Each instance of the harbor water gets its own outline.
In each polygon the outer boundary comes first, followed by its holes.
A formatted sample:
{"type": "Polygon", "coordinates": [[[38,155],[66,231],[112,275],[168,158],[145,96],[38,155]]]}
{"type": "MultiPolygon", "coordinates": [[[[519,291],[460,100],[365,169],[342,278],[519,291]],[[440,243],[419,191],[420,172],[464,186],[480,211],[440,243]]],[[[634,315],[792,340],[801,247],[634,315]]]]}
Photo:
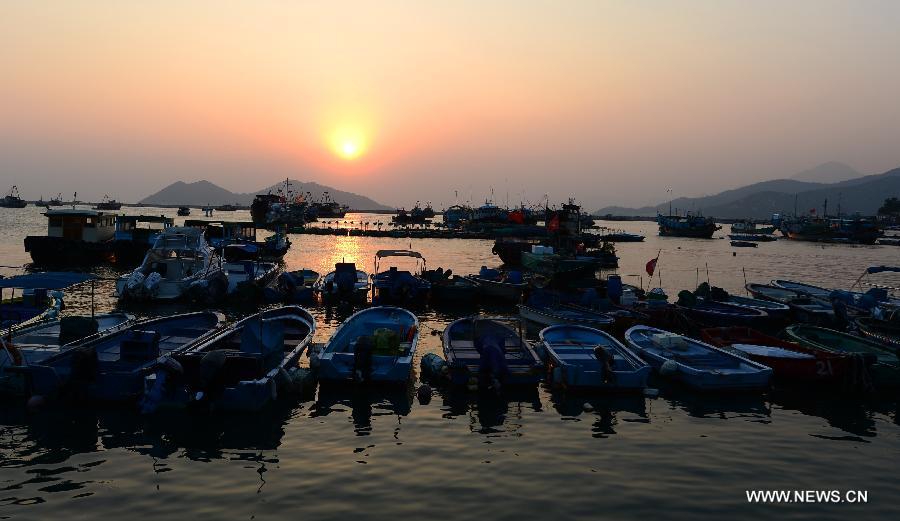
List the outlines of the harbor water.
{"type": "MultiPolygon", "coordinates": [[[[435,389],[431,401],[416,398],[417,378],[406,389],[322,389],[251,415],[161,415],[145,418],[131,409],[90,406],[28,410],[18,403],[0,403],[0,519],[100,518],[111,519],[400,519],[606,519],[660,518],[755,519],[765,515],[788,519],[896,519],[900,514],[895,462],[900,461],[900,423],[896,396],[862,397],[797,390],[750,394],[697,393],[659,383],[659,397],[566,395],[541,387],[534,391],[491,397],[435,389]],[[865,491],[868,502],[767,504],[747,502],[748,490],[865,491]]],[[[847,289],[872,265],[897,265],[900,248],[889,246],[854,246],[778,241],[751,248],[731,248],[724,228],[711,240],[657,237],[655,222],[599,222],[603,226],[648,236],[643,243],[617,243],[621,278],[631,284],[664,288],[671,297],[704,281],[742,295],[744,283],[782,278],[847,289]],[[657,276],[650,282],[643,266],[659,256],[657,276]]],[[[430,268],[442,267],[463,275],[500,262],[491,252],[492,241],[449,239],[396,239],[294,234],[284,268],[329,272],[336,261],[356,262],[359,268],[372,272],[376,250],[410,248],[423,253],[430,268]]],[[[21,245],[25,236],[47,233],[40,207],[0,210],[0,275],[15,275],[30,260],[21,245]]],[[[418,355],[441,352],[440,330],[465,312],[428,308],[420,312],[422,340],[418,355]]],[[[93,298],[98,313],[117,309],[112,280],[119,272],[99,267],[93,298]]],[[[347,315],[325,307],[311,307],[318,322],[317,343],[325,340],[347,315]]],[[[391,216],[349,213],[344,219],[314,226],[386,227],[391,216]]],[[[92,300],[88,284],[65,293],[66,313],[89,313],[92,300]]],[[[122,213],[175,216],[176,209],[124,208],[122,213]]],[[[217,212],[216,219],[249,220],[248,212],[217,212]]],[[[900,281],[886,277],[862,281],[900,287],[900,281]]],[[[142,309],[139,314],[168,313],[174,309],[142,309]]],[[[514,308],[489,308],[489,312],[515,312],[514,308]]]]}

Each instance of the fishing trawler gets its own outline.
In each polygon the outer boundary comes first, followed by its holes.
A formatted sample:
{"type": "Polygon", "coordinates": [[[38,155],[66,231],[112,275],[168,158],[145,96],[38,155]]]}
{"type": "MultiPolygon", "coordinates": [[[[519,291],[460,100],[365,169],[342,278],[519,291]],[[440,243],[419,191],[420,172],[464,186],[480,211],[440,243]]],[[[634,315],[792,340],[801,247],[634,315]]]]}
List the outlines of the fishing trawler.
{"type": "Polygon", "coordinates": [[[13,185],[8,194],[4,198],[0,199],[0,207],[9,208],[23,208],[27,206],[27,202],[22,199],[19,195],[17,186],[13,185]]]}

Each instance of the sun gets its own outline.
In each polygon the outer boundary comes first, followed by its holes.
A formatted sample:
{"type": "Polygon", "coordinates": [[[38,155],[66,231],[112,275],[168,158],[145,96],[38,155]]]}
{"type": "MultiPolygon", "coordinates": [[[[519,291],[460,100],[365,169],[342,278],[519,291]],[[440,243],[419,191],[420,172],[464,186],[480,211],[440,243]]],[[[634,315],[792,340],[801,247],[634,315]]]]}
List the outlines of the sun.
{"type": "Polygon", "coordinates": [[[358,158],[366,152],[368,142],[366,138],[366,134],[358,127],[350,126],[343,126],[332,131],[329,139],[331,148],[334,154],[340,158],[346,160],[353,160],[358,158]]]}

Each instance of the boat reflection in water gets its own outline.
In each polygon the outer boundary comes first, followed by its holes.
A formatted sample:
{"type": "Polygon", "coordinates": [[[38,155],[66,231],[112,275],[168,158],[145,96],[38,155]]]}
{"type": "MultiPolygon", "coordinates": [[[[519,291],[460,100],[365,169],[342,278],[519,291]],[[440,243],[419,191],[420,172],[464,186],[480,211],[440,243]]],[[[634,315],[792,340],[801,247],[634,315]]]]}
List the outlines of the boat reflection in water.
{"type": "Polygon", "coordinates": [[[368,436],[374,431],[373,421],[380,417],[396,419],[395,424],[400,425],[400,419],[410,414],[412,407],[414,390],[412,377],[407,385],[401,388],[379,387],[362,385],[358,386],[347,386],[324,383],[320,385],[318,396],[310,414],[312,418],[327,416],[349,412],[356,436],[368,436]]]}

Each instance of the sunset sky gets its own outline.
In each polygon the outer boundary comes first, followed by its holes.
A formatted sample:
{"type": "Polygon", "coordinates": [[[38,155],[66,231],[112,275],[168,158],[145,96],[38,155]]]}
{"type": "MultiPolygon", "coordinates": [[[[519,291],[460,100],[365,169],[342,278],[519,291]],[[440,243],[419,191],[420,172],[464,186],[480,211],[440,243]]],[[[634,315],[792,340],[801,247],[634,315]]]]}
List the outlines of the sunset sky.
{"type": "Polygon", "coordinates": [[[483,200],[493,187],[498,202],[539,201],[546,192],[553,201],[575,196],[592,209],[608,204],[644,204],[664,200],[670,186],[677,196],[699,195],[794,173],[833,159],[874,174],[900,165],[900,1],[711,1],[707,2],[534,0],[429,2],[363,1],[332,2],[274,1],[9,1],[0,4],[0,191],[16,183],[26,199],[78,191],[80,198],[114,197],[133,202],[175,181],[207,179],[232,191],[254,191],[289,176],[363,194],[385,204],[409,206],[418,199],[448,206],[455,198],[483,200]]]}

